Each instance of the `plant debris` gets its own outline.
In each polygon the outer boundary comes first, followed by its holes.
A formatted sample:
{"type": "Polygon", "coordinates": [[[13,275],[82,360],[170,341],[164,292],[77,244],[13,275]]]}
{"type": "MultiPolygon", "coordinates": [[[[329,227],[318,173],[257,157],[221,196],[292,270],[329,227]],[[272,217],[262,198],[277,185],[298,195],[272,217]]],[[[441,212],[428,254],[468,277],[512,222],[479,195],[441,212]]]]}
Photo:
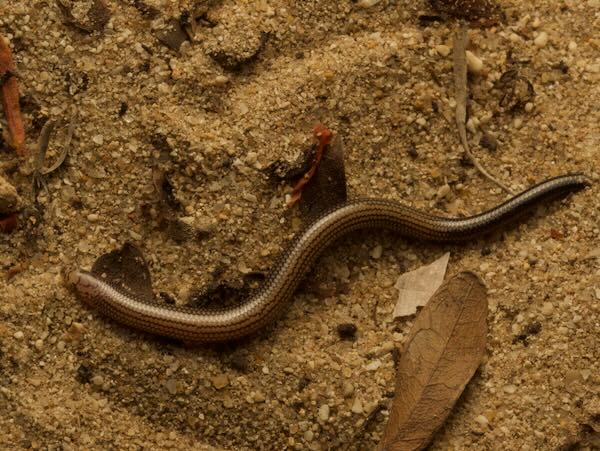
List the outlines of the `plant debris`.
{"type": "Polygon", "coordinates": [[[69,124],[66,140],[62,147],[60,152],[54,163],[48,167],[44,167],[51,134],[58,122],[49,118],[43,126],[38,139],[37,148],[33,165],[33,169],[31,173],[33,177],[33,187],[34,197],[42,188],[46,190],[45,176],[50,174],[59,168],[64,162],[69,151],[74,129],[74,119],[72,118],[69,124]]]}
{"type": "Polygon", "coordinates": [[[90,7],[85,11],[85,15],[74,12],[79,9],[78,0],[57,0],[56,3],[63,15],[64,21],[67,24],[82,32],[89,34],[96,32],[102,31],[108,23],[111,17],[111,13],[104,0],[93,0],[90,7]]]}
{"type": "Polygon", "coordinates": [[[398,299],[393,314],[393,318],[407,316],[415,314],[418,307],[425,306],[432,296],[441,285],[445,276],[450,254],[447,252],[429,265],[422,266],[412,271],[404,273],[398,278],[394,287],[399,291],[398,299]]]}
{"type": "Polygon", "coordinates": [[[524,108],[526,104],[534,99],[535,95],[535,91],[532,83],[527,78],[520,74],[519,69],[510,69],[502,74],[499,80],[495,83],[494,87],[502,91],[502,96],[499,103],[501,107],[510,112],[524,108]]]}
{"type": "Polygon", "coordinates": [[[467,90],[467,71],[466,48],[468,40],[467,31],[465,27],[461,26],[455,35],[454,40],[453,52],[456,107],[456,123],[458,130],[461,143],[465,152],[469,159],[477,169],[483,176],[497,185],[509,194],[513,194],[511,190],[504,184],[491,175],[479,162],[472,153],[469,148],[466,132],[467,90]]]}
{"type": "Polygon", "coordinates": [[[410,332],[397,368],[395,394],[388,422],[378,449],[383,450],[420,450],[429,445],[435,433],[442,425],[467,384],[480,364],[485,353],[487,328],[487,298],[485,286],[474,273],[462,272],[453,277],[441,286],[431,300],[419,313],[410,332]]]}
{"type": "Polygon", "coordinates": [[[317,124],[314,128],[314,135],[318,142],[317,147],[308,170],[294,186],[290,195],[290,197],[287,203],[288,207],[295,205],[300,199],[303,188],[307,185],[314,175],[321,161],[324,152],[331,142],[332,134],[326,127],[321,124],[317,124]]]}
{"type": "Polygon", "coordinates": [[[185,30],[180,21],[173,19],[170,23],[168,30],[161,33],[157,35],[157,39],[163,44],[167,47],[174,51],[178,52],[181,46],[189,37],[185,30]]]}

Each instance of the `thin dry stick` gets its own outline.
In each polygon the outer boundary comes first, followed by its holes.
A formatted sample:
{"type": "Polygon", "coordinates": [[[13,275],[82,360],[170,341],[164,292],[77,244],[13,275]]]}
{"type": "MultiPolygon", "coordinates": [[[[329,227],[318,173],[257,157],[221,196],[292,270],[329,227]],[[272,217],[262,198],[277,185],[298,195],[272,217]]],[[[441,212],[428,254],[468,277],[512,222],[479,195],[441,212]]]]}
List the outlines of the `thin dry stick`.
{"type": "Polygon", "coordinates": [[[467,75],[466,48],[468,39],[466,26],[464,24],[459,27],[454,39],[453,54],[456,106],[456,122],[461,142],[465,152],[473,164],[480,173],[508,193],[512,195],[512,191],[505,185],[494,177],[482,166],[471,152],[468,145],[465,125],[466,121],[467,85],[467,75]]]}

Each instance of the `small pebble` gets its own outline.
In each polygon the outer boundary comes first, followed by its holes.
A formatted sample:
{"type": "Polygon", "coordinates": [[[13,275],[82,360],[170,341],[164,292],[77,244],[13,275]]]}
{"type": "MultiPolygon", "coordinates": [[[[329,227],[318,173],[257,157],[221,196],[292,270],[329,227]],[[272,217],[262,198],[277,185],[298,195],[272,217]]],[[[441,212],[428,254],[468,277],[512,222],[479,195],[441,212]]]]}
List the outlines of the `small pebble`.
{"type": "Polygon", "coordinates": [[[226,84],[229,80],[230,79],[226,76],[222,75],[217,75],[214,80],[214,84],[217,85],[222,85],[226,84]]]}
{"type": "Polygon", "coordinates": [[[94,213],[92,213],[87,216],[88,221],[93,222],[97,222],[99,219],[99,215],[94,213]]]}
{"type": "Polygon", "coordinates": [[[223,406],[228,409],[233,407],[235,404],[232,398],[228,396],[225,396],[223,400],[223,406]]]}
{"type": "Polygon", "coordinates": [[[344,398],[350,398],[354,393],[355,389],[352,383],[348,381],[345,381],[343,385],[343,390],[342,388],[344,398]]]}
{"type": "Polygon", "coordinates": [[[547,316],[551,316],[553,314],[554,308],[553,304],[550,302],[545,302],[542,307],[541,311],[543,315],[547,316]]]}
{"type": "Polygon", "coordinates": [[[516,392],[517,388],[515,385],[510,384],[503,386],[503,391],[508,394],[513,394],[516,392]]]}
{"type": "Polygon", "coordinates": [[[479,74],[483,71],[484,65],[483,61],[474,54],[467,50],[466,53],[466,57],[467,67],[470,72],[475,74],[479,74]]]}
{"type": "Polygon", "coordinates": [[[438,199],[442,199],[446,197],[451,191],[451,189],[449,185],[447,184],[443,184],[438,190],[436,194],[436,195],[438,199]]]}
{"type": "Polygon", "coordinates": [[[341,338],[345,340],[353,340],[356,338],[357,326],[351,323],[342,323],[344,324],[339,324],[337,327],[337,331],[340,337],[341,338]]]}
{"type": "Polygon", "coordinates": [[[142,236],[138,233],[132,230],[130,230],[129,233],[130,237],[134,240],[136,241],[140,241],[142,240],[142,236]]]}
{"type": "Polygon", "coordinates": [[[384,248],[380,245],[376,245],[371,252],[371,256],[373,259],[377,259],[381,258],[383,249],[384,248]]]}
{"type": "Polygon", "coordinates": [[[546,46],[548,42],[548,37],[547,33],[542,31],[538,35],[534,40],[534,43],[537,47],[542,48],[546,46]]]}
{"type": "Polygon", "coordinates": [[[311,430],[306,430],[303,435],[304,439],[308,442],[312,441],[314,437],[314,432],[311,430]]]}
{"type": "Polygon", "coordinates": [[[361,400],[359,397],[355,397],[351,409],[352,412],[356,414],[360,414],[363,413],[363,405],[361,400]]]}
{"type": "Polygon", "coordinates": [[[266,397],[265,396],[262,392],[258,391],[254,393],[252,398],[255,403],[261,403],[266,401],[266,397]]]}
{"type": "Polygon", "coordinates": [[[229,382],[228,378],[226,374],[220,374],[211,378],[211,381],[213,385],[217,390],[221,390],[229,384],[229,382]]]}
{"type": "Polygon", "coordinates": [[[103,377],[100,375],[95,375],[91,380],[92,384],[98,387],[100,387],[103,385],[104,381],[103,377]]]}
{"type": "Polygon", "coordinates": [[[329,418],[330,412],[330,408],[328,404],[324,404],[320,406],[318,413],[319,419],[324,422],[328,420],[329,418]]]}
{"type": "Polygon", "coordinates": [[[93,142],[98,145],[102,145],[104,141],[103,136],[100,134],[92,136],[92,140],[93,142]]]}
{"type": "Polygon", "coordinates": [[[22,331],[18,331],[14,333],[13,337],[18,340],[20,340],[24,338],[24,333],[22,331]]]}
{"type": "Polygon", "coordinates": [[[439,45],[435,46],[435,49],[438,54],[444,57],[446,57],[450,54],[451,50],[451,49],[449,46],[445,45],[441,44],[443,45],[439,45]]]}
{"type": "Polygon", "coordinates": [[[482,426],[486,426],[489,425],[489,421],[487,417],[483,415],[479,415],[475,418],[475,422],[476,422],[482,426]]]}
{"type": "Polygon", "coordinates": [[[380,2],[382,0],[360,0],[355,4],[359,7],[364,8],[368,8],[373,6],[380,2]]]}
{"type": "Polygon", "coordinates": [[[378,358],[377,360],[375,360],[366,365],[365,368],[368,371],[374,371],[380,368],[382,363],[381,362],[378,358]]]}
{"type": "Polygon", "coordinates": [[[168,392],[172,395],[173,395],[177,394],[178,390],[178,385],[177,380],[173,379],[168,379],[165,384],[165,386],[168,392]]]}
{"type": "Polygon", "coordinates": [[[481,147],[485,148],[493,152],[497,150],[498,145],[498,141],[497,140],[494,136],[487,132],[484,132],[480,139],[479,143],[481,147]]]}

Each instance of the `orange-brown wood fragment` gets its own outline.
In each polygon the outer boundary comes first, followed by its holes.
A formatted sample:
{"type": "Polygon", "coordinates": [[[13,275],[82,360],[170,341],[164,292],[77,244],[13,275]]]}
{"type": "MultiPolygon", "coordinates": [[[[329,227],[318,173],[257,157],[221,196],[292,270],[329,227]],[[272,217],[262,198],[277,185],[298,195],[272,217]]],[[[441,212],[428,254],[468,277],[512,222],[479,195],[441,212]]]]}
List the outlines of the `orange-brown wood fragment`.
{"type": "Polygon", "coordinates": [[[16,213],[10,213],[12,214],[2,216],[0,214],[0,232],[5,233],[9,233],[13,231],[17,226],[17,217],[16,213]]]}
{"type": "Polygon", "coordinates": [[[318,142],[316,150],[309,169],[296,184],[293,188],[288,203],[288,208],[294,205],[299,201],[303,187],[309,182],[315,173],[318,167],[325,149],[331,142],[332,136],[331,131],[321,124],[317,124],[314,128],[314,135],[318,142]]]}
{"type": "Polygon", "coordinates": [[[10,48],[2,36],[0,34],[0,95],[8,129],[8,137],[9,143],[15,150],[19,156],[27,156],[27,151],[25,141],[25,133],[19,103],[19,94],[17,80],[15,75],[16,69],[10,48]]]}

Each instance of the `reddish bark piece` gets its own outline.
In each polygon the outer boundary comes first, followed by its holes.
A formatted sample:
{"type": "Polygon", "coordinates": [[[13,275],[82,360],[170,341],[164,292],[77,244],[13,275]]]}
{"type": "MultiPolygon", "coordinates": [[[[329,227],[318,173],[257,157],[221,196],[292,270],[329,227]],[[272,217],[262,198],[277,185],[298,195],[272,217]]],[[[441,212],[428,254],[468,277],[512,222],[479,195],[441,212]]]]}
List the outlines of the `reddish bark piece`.
{"type": "Polygon", "coordinates": [[[4,112],[6,119],[8,128],[10,144],[15,150],[19,156],[27,156],[27,151],[25,141],[25,133],[19,103],[19,94],[17,80],[15,74],[16,68],[12,56],[12,52],[4,39],[0,34],[0,95],[4,112]]]}
{"type": "Polygon", "coordinates": [[[395,395],[389,419],[378,449],[387,451],[414,450],[424,449],[431,441],[435,432],[442,426],[460,395],[480,364],[485,353],[487,329],[487,297],[484,285],[474,273],[464,272],[456,275],[443,284],[419,314],[411,330],[397,368],[395,395]]]}
{"type": "Polygon", "coordinates": [[[0,216],[0,232],[5,233],[9,233],[13,231],[17,226],[17,217],[16,213],[13,213],[8,215],[0,216]]]}
{"type": "Polygon", "coordinates": [[[300,198],[303,187],[309,182],[315,173],[318,167],[325,149],[331,142],[332,136],[331,131],[321,124],[317,124],[314,128],[314,135],[318,142],[317,148],[308,170],[296,184],[292,191],[290,199],[288,202],[288,208],[296,204],[300,198]]]}

